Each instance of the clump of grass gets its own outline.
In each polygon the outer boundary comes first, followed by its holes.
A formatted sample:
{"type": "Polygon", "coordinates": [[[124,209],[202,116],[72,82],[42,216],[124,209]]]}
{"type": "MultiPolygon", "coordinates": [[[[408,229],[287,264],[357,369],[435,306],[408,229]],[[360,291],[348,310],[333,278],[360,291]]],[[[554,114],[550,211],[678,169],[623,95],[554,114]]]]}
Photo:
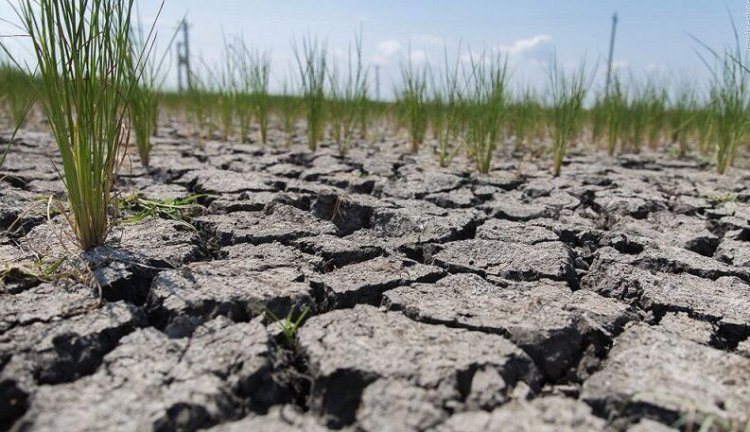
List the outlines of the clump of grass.
{"type": "Polygon", "coordinates": [[[156,133],[159,117],[159,95],[160,89],[165,79],[164,66],[170,47],[178,32],[174,33],[165,51],[159,56],[155,55],[156,46],[153,28],[147,33],[140,22],[131,34],[132,53],[130,67],[137,85],[133,86],[129,99],[130,120],[135,136],[135,142],[141,163],[144,167],[149,165],[152,146],[151,137],[156,133]]]}
{"type": "Polygon", "coordinates": [[[522,152],[529,144],[533,137],[535,130],[541,127],[541,123],[543,119],[543,108],[538,102],[538,98],[533,89],[528,87],[523,90],[520,93],[509,107],[508,120],[510,130],[514,137],[514,152],[522,152]]]}
{"type": "Polygon", "coordinates": [[[650,77],[647,82],[644,98],[646,117],[646,141],[651,149],[656,149],[659,144],[666,119],[666,108],[668,96],[667,90],[660,79],[656,77],[650,77]]]}
{"type": "Polygon", "coordinates": [[[649,114],[648,109],[648,90],[646,86],[631,79],[630,88],[631,94],[628,100],[628,106],[625,112],[626,136],[625,144],[626,150],[635,153],[640,153],[644,140],[645,142],[649,114]]]}
{"type": "Polygon", "coordinates": [[[716,144],[715,159],[716,167],[718,174],[724,174],[733,163],[738,145],[747,137],[750,130],[750,71],[750,58],[744,51],[741,45],[736,27],[732,21],[735,40],[735,46],[720,53],[702,43],[701,44],[711,55],[717,64],[712,66],[706,58],[700,57],[710,70],[713,77],[709,93],[709,105],[713,115],[713,121],[716,144]]]}
{"type": "Polygon", "coordinates": [[[622,88],[621,82],[616,76],[611,85],[608,94],[605,96],[603,110],[607,133],[607,150],[609,155],[613,156],[615,152],[622,133],[623,125],[626,115],[625,111],[629,108],[625,93],[622,88]]]}
{"type": "Polygon", "coordinates": [[[474,160],[478,171],[482,173],[489,172],[492,160],[501,132],[502,118],[507,108],[507,85],[508,79],[507,62],[502,56],[482,54],[479,58],[470,57],[470,67],[465,73],[467,93],[467,126],[466,139],[470,155],[474,160]]]}
{"type": "Polygon", "coordinates": [[[710,95],[711,110],[714,114],[716,147],[715,156],[716,169],[719,174],[724,174],[733,163],[739,143],[747,137],[750,126],[748,122],[748,115],[750,111],[748,96],[750,96],[748,76],[733,55],[726,54],[720,66],[721,70],[715,73],[715,79],[711,86],[710,95]]]}
{"type": "Polygon", "coordinates": [[[293,85],[289,81],[285,81],[282,85],[282,92],[281,96],[277,98],[277,104],[287,147],[291,146],[293,143],[296,125],[300,114],[300,102],[294,94],[293,85]]]}
{"type": "Polygon", "coordinates": [[[58,0],[21,0],[15,9],[32,42],[37,61],[40,80],[37,90],[41,107],[48,120],[62,158],[62,178],[66,188],[70,211],[66,216],[80,247],[85,250],[104,243],[110,228],[108,212],[113,199],[112,189],[121,159],[119,154],[129,142],[128,130],[124,127],[129,96],[136,83],[130,68],[131,50],[130,38],[133,0],[100,0],[80,1],[58,0]]]}
{"type": "Polygon", "coordinates": [[[144,86],[135,86],[130,96],[130,120],[134,131],[136,146],[141,164],[145,167],[149,166],[152,146],[151,138],[157,125],[158,119],[158,94],[155,89],[144,86]]]}
{"type": "Polygon", "coordinates": [[[597,91],[592,107],[587,112],[587,117],[591,132],[591,143],[598,147],[601,140],[607,129],[607,97],[608,99],[607,89],[597,91]]]}
{"type": "Polygon", "coordinates": [[[35,100],[34,85],[30,82],[33,78],[27,73],[12,62],[6,59],[0,62],[0,97],[8,112],[14,128],[20,128],[23,124],[35,100]]]}
{"type": "Polygon", "coordinates": [[[191,71],[191,85],[186,91],[185,96],[187,100],[186,105],[190,122],[193,126],[193,133],[199,137],[206,138],[210,138],[213,133],[213,115],[215,96],[211,93],[205,78],[191,71]]]}
{"type": "Polygon", "coordinates": [[[403,87],[398,93],[396,102],[401,120],[406,126],[409,132],[409,149],[411,153],[417,153],[425,138],[428,125],[428,116],[426,107],[428,94],[428,71],[426,67],[418,67],[414,65],[410,54],[407,61],[401,65],[401,71],[403,87]]]}
{"type": "Polygon", "coordinates": [[[349,47],[347,58],[346,79],[341,79],[337,67],[332,67],[329,74],[331,91],[330,106],[331,122],[334,138],[338,145],[340,154],[345,155],[351,146],[358,120],[361,125],[364,121],[361,116],[366,116],[368,101],[368,73],[363,64],[362,55],[362,39],[360,31],[355,38],[354,45],[349,47]]]}
{"type": "Polygon", "coordinates": [[[462,147],[460,140],[463,125],[464,103],[464,96],[462,92],[462,85],[460,79],[460,55],[456,55],[456,60],[453,65],[449,64],[447,49],[444,53],[444,69],[441,83],[433,78],[433,104],[437,106],[433,114],[433,127],[437,141],[436,153],[440,167],[447,167],[459,152],[462,147]]]}
{"type": "Polygon", "coordinates": [[[218,112],[221,136],[222,140],[227,141],[234,134],[236,99],[236,95],[235,89],[237,85],[236,70],[237,65],[235,56],[231,56],[231,48],[225,41],[224,54],[224,63],[218,65],[212,70],[213,94],[216,108],[218,112]]]}
{"type": "Polygon", "coordinates": [[[695,112],[694,121],[694,128],[697,134],[697,142],[700,153],[705,156],[709,154],[711,141],[714,131],[714,114],[711,110],[704,106],[700,106],[695,112]]]}
{"type": "Polygon", "coordinates": [[[319,143],[323,138],[325,127],[325,85],[327,76],[328,64],[326,47],[315,39],[307,37],[302,40],[301,50],[295,43],[293,49],[299,72],[303,100],[307,122],[308,147],[314,152],[317,148],[319,143]]]}
{"type": "Polygon", "coordinates": [[[234,48],[235,68],[238,75],[235,98],[236,108],[240,128],[241,142],[248,142],[251,119],[255,117],[258,121],[262,143],[267,143],[270,108],[270,100],[269,89],[271,62],[270,52],[251,50],[242,38],[238,38],[234,48]]]}
{"type": "Polygon", "coordinates": [[[696,104],[695,93],[692,86],[686,82],[681,82],[673,92],[673,97],[669,112],[669,122],[672,142],[677,146],[678,157],[685,157],[689,152],[689,145],[688,141],[691,124],[694,120],[696,104]]]}
{"type": "Polygon", "coordinates": [[[581,63],[578,69],[568,74],[554,60],[550,74],[550,85],[549,89],[552,100],[552,108],[553,116],[552,120],[553,132],[553,159],[552,172],[554,176],[558,176],[570,141],[576,137],[581,126],[583,111],[583,102],[589,86],[585,63],[581,63]]]}

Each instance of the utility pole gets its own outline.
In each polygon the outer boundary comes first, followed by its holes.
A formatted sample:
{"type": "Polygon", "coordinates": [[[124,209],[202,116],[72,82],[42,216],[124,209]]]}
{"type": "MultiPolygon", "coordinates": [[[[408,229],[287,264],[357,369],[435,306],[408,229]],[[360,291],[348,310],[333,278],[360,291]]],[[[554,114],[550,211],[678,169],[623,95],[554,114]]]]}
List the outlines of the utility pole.
{"type": "Polygon", "coordinates": [[[611,80],[614,46],[615,42],[616,28],[618,20],[617,12],[613,13],[612,21],[611,36],[609,50],[608,63],[606,79],[605,96],[609,95],[611,80]]]}
{"type": "Polygon", "coordinates": [[[380,66],[376,64],[375,68],[376,90],[376,100],[380,101],[381,94],[380,93],[380,66]]]}
{"type": "Polygon", "coordinates": [[[176,47],[177,51],[178,75],[178,88],[180,92],[183,92],[185,88],[183,83],[186,83],[188,90],[192,88],[192,75],[190,65],[189,31],[189,26],[185,17],[180,22],[178,31],[182,31],[183,41],[177,43],[176,47]]]}

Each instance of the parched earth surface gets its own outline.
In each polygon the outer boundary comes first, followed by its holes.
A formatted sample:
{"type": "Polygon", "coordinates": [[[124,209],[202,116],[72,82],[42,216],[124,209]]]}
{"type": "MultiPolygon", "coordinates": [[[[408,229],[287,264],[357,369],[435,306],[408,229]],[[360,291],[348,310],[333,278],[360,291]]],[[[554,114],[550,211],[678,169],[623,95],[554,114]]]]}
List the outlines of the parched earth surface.
{"type": "Polygon", "coordinates": [[[645,155],[608,159],[599,154],[571,156],[560,177],[550,177],[546,163],[498,159],[491,174],[479,175],[461,162],[440,170],[428,147],[418,155],[405,154],[406,143],[394,139],[358,144],[343,158],[329,145],[312,154],[300,143],[292,147],[193,140],[174,127],[161,127],[148,171],[133,158],[122,171],[117,190],[157,201],[199,194],[206,209],[186,223],[159,216],[114,228],[108,245],[80,255],[72,245],[63,218],[48,209],[50,193],[62,198],[63,188],[49,157],[54,147],[47,133],[24,131],[0,171],[0,217],[3,288],[0,294],[0,431],[188,431],[202,429],[217,431],[487,431],[695,430],[710,418],[717,427],[744,427],[750,408],[750,172],[739,170],[717,177],[704,162],[645,155]],[[285,334],[271,316],[295,320],[306,312],[296,334],[285,334]]]}

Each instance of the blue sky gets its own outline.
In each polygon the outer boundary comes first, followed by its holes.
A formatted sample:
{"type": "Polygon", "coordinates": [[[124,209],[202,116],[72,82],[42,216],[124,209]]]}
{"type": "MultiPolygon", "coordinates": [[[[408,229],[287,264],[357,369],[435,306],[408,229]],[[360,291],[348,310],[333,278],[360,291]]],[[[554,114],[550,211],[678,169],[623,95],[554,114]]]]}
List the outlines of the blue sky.
{"type": "MultiPolygon", "coordinates": [[[[513,71],[513,80],[516,85],[527,84],[540,88],[544,87],[548,61],[555,52],[559,63],[573,67],[585,58],[589,65],[598,64],[599,78],[604,74],[612,14],[617,11],[619,19],[615,52],[615,64],[620,74],[640,76],[651,74],[707,80],[708,73],[695,52],[700,47],[688,35],[693,35],[710,46],[720,48],[734,43],[730,15],[737,25],[743,45],[748,37],[745,2],[737,0],[553,0],[498,1],[482,0],[316,0],[167,0],[158,25],[160,39],[165,42],[174,30],[179,19],[186,14],[191,25],[194,64],[200,59],[210,66],[220,62],[224,35],[233,36],[242,34],[251,47],[272,50],[272,88],[278,88],[295,62],[290,42],[309,34],[326,41],[329,51],[338,61],[343,62],[347,48],[357,30],[362,27],[365,60],[370,66],[380,66],[382,96],[389,97],[399,78],[399,65],[410,52],[414,61],[443,65],[444,46],[453,57],[461,43],[464,55],[486,49],[507,54],[513,71]]],[[[159,3],[155,0],[140,0],[143,19],[152,19],[159,3]]],[[[13,19],[8,4],[1,4],[0,17],[13,19]]],[[[5,34],[12,31],[7,24],[0,24],[0,29],[5,34]]],[[[167,82],[173,86],[176,80],[172,76],[167,82]]]]}

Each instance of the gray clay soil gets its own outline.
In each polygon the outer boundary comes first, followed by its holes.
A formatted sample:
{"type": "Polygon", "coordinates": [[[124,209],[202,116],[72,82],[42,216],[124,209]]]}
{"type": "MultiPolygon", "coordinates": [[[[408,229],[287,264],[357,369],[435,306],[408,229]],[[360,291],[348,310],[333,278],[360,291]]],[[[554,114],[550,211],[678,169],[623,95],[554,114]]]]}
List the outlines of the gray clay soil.
{"type": "Polygon", "coordinates": [[[669,430],[686,421],[744,421],[750,410],[750,174],[737,168],[729,176],[716,176],[705,163],[649,154],[608,159],[600,154],[571,156],[559,179],[550,177],[546,163],[499,159],[490,175],[478,175],[459,161],[447,170],[438,168],[428,148],[418,155],[405,154],[406,144],[396,139],[360,144],[342,159],[330,145],[313,154],[300,143],[291,148],[206,141],[202,146],[175,127],[161,127],[148,172],[134,160],[122,170],[118,191],[134,190],[153,200],[204,194],[205,212],[190,221],[195,229],[162,217],[115,228],[109,244],[80,256],[71,245],[61,216],[47,217],[45,196],[64,192],[48,156],[55,147],[46,133],[25,131],[3,167],[0,188],[0,258],[7,269],[67,258],[55,274],[74,272],[72,277],[29,278],[18,271],[5,271],[0,303],[0,431],[159,431],[208,429],[215,431],[493,431],[669,430]],[[266,308],[279,317],[310,309],[292,344],[262,314],[266,308]]]}

